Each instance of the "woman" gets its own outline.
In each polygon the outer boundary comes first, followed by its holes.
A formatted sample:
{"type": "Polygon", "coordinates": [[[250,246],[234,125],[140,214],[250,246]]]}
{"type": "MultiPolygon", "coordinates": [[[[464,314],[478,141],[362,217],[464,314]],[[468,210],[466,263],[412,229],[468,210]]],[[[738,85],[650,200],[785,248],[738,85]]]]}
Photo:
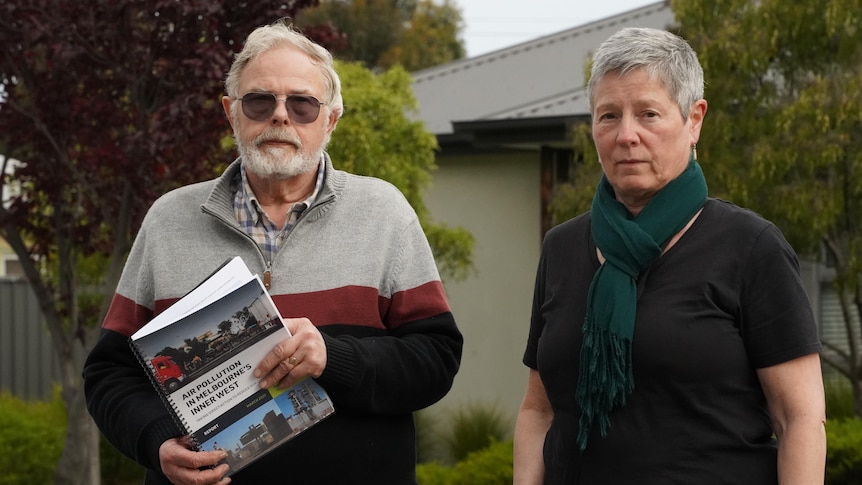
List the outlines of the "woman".
{"type": "Polygon", "coordinates": [[[797,257],[774,224],[728,202],[707,198],[707,188],[694,151],[708,106],[703,97],[703,73],[695,53],[683,39],[660,29],[624,28],[597,49],[588,87],[593,135],[603,173],[590,211],[552,229],[545,239],[537,275],[529,338],[523,362],[531,369],[515,432],[515,484],[823,484],[825,461],[825,408],[819,356],[820,345],[812,312],[799,275],[797,257]]]}

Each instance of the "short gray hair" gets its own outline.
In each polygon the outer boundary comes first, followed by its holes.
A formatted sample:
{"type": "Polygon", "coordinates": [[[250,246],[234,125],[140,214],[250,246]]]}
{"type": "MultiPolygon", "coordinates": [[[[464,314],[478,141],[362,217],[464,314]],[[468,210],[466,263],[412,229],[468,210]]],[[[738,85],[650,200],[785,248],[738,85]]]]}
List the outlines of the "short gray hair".
{"type": "Polygon", "coordinates": [[[324,98],[322,102],[340,118],[343,113],[343,101],[341,91],[341,81],[334,67],[334,61],[330,52],[309,39],[285,20],[280,20],[272,24],[256,28],[247,38],[245,44],[240,52],[236,54],[225,81],[226,94],[236,100],[240,95],[239,90],[240,75],[250,61],[268,50],[285,45],[296,47],[310,57],[313,63],[320,68],[324,78],[324,98]]]}
{"type": "Polygon", "coordinates": [[[687,119],[691,106],[704,96],[704,85],[703,70],[694,51],[684,39],[665,30],[646,28],[623,28],[614,34],[599,46],[594,53],[590,79],[588,84],[587,91],[591,112],[594,106],[593,93],[596,84],[607,75],[614,73],[622,75],[641,68],[646,70],[651,79],[656,79],[663,84],[671,98],[675,100],[679,106],[683,118],[687,119]]]}

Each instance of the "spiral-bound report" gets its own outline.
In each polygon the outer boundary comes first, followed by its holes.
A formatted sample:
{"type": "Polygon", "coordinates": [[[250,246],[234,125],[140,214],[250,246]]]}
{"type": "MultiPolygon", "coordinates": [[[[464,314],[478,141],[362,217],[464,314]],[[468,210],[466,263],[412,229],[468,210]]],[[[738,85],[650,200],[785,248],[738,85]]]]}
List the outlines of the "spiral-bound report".
{"type": "Polygon", "coordinates": [[[254,367],[277,343],[291,336],[259,277],[250,272],[239,257],[229,260],[193,290],[144,326],[130,338],[130,345],[177,423],[187,433],[198,450],[224,449],[232,474],[247,466],[279,445],[294,438],[335,411],[327,392],[309,377],[287,389],[261,389],[253,374],[254,367]]]}

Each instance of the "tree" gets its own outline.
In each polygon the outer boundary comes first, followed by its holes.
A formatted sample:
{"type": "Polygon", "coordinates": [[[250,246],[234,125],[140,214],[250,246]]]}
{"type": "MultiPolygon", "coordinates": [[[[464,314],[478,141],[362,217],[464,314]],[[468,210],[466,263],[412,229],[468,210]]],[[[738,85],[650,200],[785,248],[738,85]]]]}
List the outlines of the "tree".
{"type": "Polygon", "coordinates": [[[459,37],[463,27],[461,11],[448,0],[439,5],[430,0],[420,0],[417,5],[400,39],[380,56],[378,66],[386,68],[399,64],[411,72],[444,64],[462,58],[466,55],[465,47],[459,37]]]}
{"type": "Polygon", "coordinates": [[[673,2],[682,31],[697,51],[704,66],[711,119],[698,146],[708,178],[717,182],[716,188],[741,205],[748,206],[776,223],[800,255],[835,266],[835,290],[843,310],[846,344],[824,340],[823,361],[849,379],[853,390],[855,414],[862,418],[862,350],[859,346],[859,316],[862,306],[862,142],[857,135],[862,131],[862,2],[855,0],[784,2],[777,0],[752,1],[723,1],[673,2]]]}
{"type": "MultiPolygon", "coordinates": [[[[776,222],[800,256],[832,265],[836,271],[835,288],[843,312],[846,343],[824,341],[823,361],[851,381],[856,415],[862,417],[862,354],[859,319],[862,303],[862,145],[859,135],[862,131],[862,1],[844,0],[787,2],[779,0],[688,0],[671,2],[680,31],[698,53],[705,72],[708,112],[697,150],[713,196],[725,197],[776,222]]],[[[561,215],[576,206],[579,182],[564,189],[555,203],[561,215]]]]}
{"type": "Polygon", "coordinates": [[[391,182],[400,189],[417,213],[434,252],[436,261],[443,274],[455,279],[466,277],[472,268],[473,237],[466,230],[433,223],[422,201],[422,191],[430,180],[431,173],[435,168],[434,155],[437,145],[435,136],[426,130],[423,124],[410,118],[410,113],[418,108],[410,87],[412,79],[404,69],[397,66],[377,76],[358,63],[338,63],[337,68],[342,79],[345,114],[337,127],[327,150],[333,158],[333,162],[346,171],[375,176],[391,182]]]}
{"type": "Polygon", "coordinates": [[[328,23],[346,35],[346,45],[337,47],[335,51],[340,58],[349,61],[357,61],[372,69],[386,69],[395,65],[400,65],[410,72],[446,63],[464,57],[466,52],[459,35],[464,26],[461,11],[448,0],[439,5],[432,0],[323,0],[318,7],[304,11],[296,21],[299,25],[328,23]]]}
{"type": "MultiPolygon", "coordinates": [[[[215,176],[233,157],[229,128],[220,106],[223,79],[233,54],[252,29],[283,17],[291,17],[317,0],[296,0],[285,5],[280,2],[97,0],[82,3],[74,0],[33,0],[0,3],[0,148],[4,163],[14,159],[20,162],[10,170],[0,169],[0,235],[9,242],[38,298],[60,365],[62,395],[68,414],[67,443],[55,472],[55,483],[99,483],[98,432],[85,409],[80,374],[83,361],[96,338],[126,256],[144,213],[155,197],[175,187],[215,176]]],[[[336,45],[344,39],[330,28],[309,26],[304,31],[325,46],[336,45]]],[[[399,182],[412,201],[420,200],[421,170],[399,182]]],[[[382,138],[384,145],[400,143],[397,124],[369,134],[371,144],[382,138]]],[[[452,238],[442,229],[444,243],[452,238]]],[[[376,117],[374,109],[362,117],[376,117]]]]}

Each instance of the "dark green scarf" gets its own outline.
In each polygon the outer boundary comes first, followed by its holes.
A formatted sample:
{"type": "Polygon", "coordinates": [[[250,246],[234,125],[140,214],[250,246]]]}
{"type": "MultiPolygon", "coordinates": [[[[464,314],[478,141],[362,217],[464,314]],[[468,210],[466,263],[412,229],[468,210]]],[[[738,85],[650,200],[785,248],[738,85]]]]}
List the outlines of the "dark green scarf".
{"type": "Polygon", "coordinates": [[[658,192],[637,216],[633,217],[623,204],[615,199],[613,188],[604,176],[600,180],[592,203],[591,216],[592,238],[606,260],[596,272],[591,283],[583,331],[577,399],[582,409],[579,425],[578,443],[585,450],[590,431],[596,421],[604,438],[610,425],[609,414],[614,407],[623,405],[634,386],[631,355],[631,345],[634,331],[637,300],[636,279],[661,255],[664,245],[689,222],[707,200],[707,186],[700,167],[693,158],[684,172],[658,192]]]}

